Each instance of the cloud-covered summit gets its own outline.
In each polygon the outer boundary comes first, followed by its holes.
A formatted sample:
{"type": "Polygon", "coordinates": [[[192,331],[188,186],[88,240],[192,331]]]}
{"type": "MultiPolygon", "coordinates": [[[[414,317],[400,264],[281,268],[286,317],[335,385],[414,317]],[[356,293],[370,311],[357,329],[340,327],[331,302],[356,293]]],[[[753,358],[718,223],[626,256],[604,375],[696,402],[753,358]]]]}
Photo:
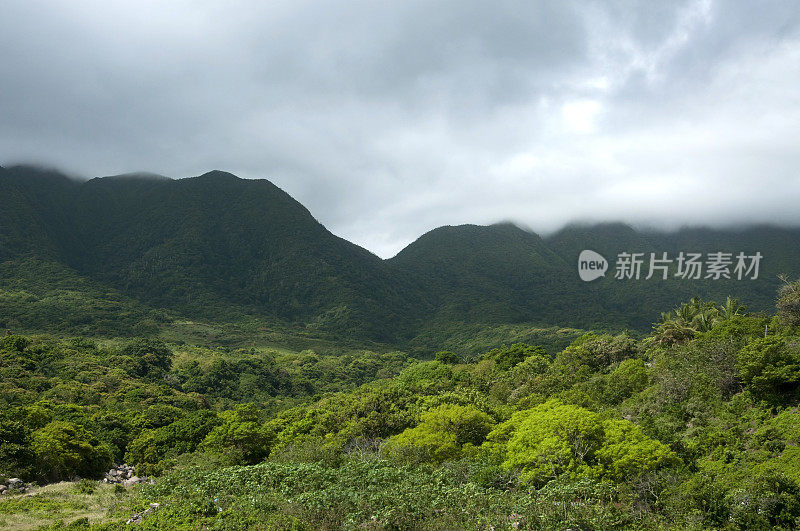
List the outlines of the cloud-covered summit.
{"type": "Polygon", "coordinates": [[[437,225],[511,220],[545,233],[571,220],[616,220],[660,226],[754,222],[800,223],[800,150],[795,139],[800,136],[800,11],[786,2],[424,2],[54,2],[14,0],[0,4],[0,45],[4,51],[0,105],[0,165],[29,161],[53,165],[87,177],[145,170],[173,176],[197,175],[219,167],[244,177],[267,177],[309,207],[330,230],[387,257],[418,235],[437,225]]]}

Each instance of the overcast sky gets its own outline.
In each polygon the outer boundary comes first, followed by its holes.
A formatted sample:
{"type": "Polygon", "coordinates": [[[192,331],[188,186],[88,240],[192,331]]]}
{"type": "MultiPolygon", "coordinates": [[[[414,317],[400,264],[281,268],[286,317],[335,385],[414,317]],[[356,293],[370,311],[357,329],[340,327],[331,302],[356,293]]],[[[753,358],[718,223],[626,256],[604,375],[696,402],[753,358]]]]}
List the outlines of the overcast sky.
{"type": "Polygon", "coordinates": [[[220,168],[248,178],[268,178],[300,201],[333,232],[387,258],[434,226],[511,220],[544,234],[570,221],[617,220],[669,228],[685,224],[723,225],[753,221],[800,224],[800,8],[795,2],[523,1],[352,1],[340,2],[268,1],[59,1],[5,0],[0,5],[0,165],[35,161],[87,178],[142,170],[181,178],[220,168]]]}

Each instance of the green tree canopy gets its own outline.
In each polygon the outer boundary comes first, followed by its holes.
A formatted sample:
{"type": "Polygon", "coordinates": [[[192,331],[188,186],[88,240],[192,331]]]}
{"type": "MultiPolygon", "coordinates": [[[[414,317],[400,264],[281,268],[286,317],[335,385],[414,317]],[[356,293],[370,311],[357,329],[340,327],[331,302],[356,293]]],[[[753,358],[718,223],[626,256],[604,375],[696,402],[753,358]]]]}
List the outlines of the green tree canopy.
{"type": "Polygon", "coordinates": [[[202,443],[202,448],[209,449],[222,454],[226,454],[235,462],[241,462],[249,464],[257,463],[267,456],[269,452],[271,439],[260,421],[258,408],[252,403],[237,406],[234,410],[219,413],[223,423],[214,428],[206,437],[202,443]]]}
{"type": "MultiPolygon", "coordinates": [[[[523,479],[540,485],[565,474],[571,477],[606,477],[617,480],[649,471],[664,465],[677,463],[677,456],[661,443],[645,436],[638,427],[626,420],[603,420],[600,415],[582,407],[562,403],[558,400],[552,399],[517,417],[517,424],[509,438],[506,456],[503,466],[507,469],[519,469],[523,479]]],[[[501,430],[508,430],[509,426],[501,426],[501,430]]]]}
{"type": "Polygon", "coordinates": [[[415,427],[407,429],[398,435],[391,437],[384,448],[385,453],[396,460],[408,462],[430,462],[439,463],[446,460],[460,458],[463,454],[466,446],[479,446],[491,430],[494,422],[490,416],[471,405],[443,404],[422,414],[420,423],[415,427]]]}
{"type": "Polygon", "coordinates": [[[100,477],[105,470],[111,465],[112,457],[110,448],[93,437],[81,426],[69,422],[55,421],[32,433],[31,447],[35,454],[42,475],[51,480],[67,479],[77,476],[92,478],[100,477]]]}
{"type": "Polygon", "coordinates": [[[491,360],[495,361],[496,367],[501,370],[505,371],[510,369],[531,356],[547,357],[546,351],[541,346],[534,346],[523,343],[516,343],[509,346],[504,346],[493,349],[483,355],[483,359],[491,360]]]}

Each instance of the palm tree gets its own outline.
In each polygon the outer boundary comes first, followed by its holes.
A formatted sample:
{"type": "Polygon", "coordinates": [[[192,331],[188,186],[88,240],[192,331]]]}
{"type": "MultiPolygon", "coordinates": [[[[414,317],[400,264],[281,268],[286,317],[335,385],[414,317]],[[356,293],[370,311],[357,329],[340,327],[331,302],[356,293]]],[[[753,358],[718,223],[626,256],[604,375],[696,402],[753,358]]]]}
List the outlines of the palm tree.
{"type": "Polygon", "coordinates": [[[719,311],[720,316],[722,320],[729,320],[737,316],[742,315],[747,308],[739,303],[738,299],[728,296],[724,305],[720,306],[719,311]]]}
{"type": "Polygon", "coordinates": [[[730,316],[737,315],[744,311],[744,307],[739,304],[737,300],[729,297],[724,306],[718,306],[712,301],[705,301],[695,296],[687,303],[681,305],[670,312],[662,313],[659,322],[655,327],[654,342],[661,344],[669,345],[690,340],[699,332],[705,332],[711,330],[716,323],[730,316]]]}
{"type": "Polygon", "coordinates": [[[674,310],[675,316],[675,320],[683,325],[688,326],[693,320],[696,314],[696,310],[693,304],[684,304],[674,310]]]}
{"type": "Polygon", "coordinates": [[[692,322],[694,329],[699,332],[705,332],[711,330],[717,319],[717,316],[715,312],[708,310],[703,310],[697,314],[694,318],[692,322]]]}

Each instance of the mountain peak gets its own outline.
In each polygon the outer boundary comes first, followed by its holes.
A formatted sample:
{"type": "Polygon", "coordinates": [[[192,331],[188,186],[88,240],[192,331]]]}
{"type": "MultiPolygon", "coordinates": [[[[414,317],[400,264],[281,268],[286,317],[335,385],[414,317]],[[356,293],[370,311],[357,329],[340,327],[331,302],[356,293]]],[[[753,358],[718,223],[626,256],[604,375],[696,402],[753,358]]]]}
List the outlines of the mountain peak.
{"type": "Polygon", "coordinates": [[[157,180],[161,181],[166,180],[171,180],[170,178],[159,174],[148,172],[132,172],[104,177],[102,179],[119,180],[157,180]]]}
{"type": "Polygon", "coordinates": [[[200,179],[206,181],[216,181],[220,182],[237,180],[236,181],[242,180],[241,178],[229,172],[224,171],[220,170],[213,170],[193,178],[196,179],[200,179]]]}
{"type": "Polygon", "coordinates": [[[20,164],[3,168],[4,170],[3,175],[17,179],[33,180],[45,183],[47,182],[76,183],[84,180],[77,177],[68,175],[56,169],[45,166],[28,164],[20,164]]]}

